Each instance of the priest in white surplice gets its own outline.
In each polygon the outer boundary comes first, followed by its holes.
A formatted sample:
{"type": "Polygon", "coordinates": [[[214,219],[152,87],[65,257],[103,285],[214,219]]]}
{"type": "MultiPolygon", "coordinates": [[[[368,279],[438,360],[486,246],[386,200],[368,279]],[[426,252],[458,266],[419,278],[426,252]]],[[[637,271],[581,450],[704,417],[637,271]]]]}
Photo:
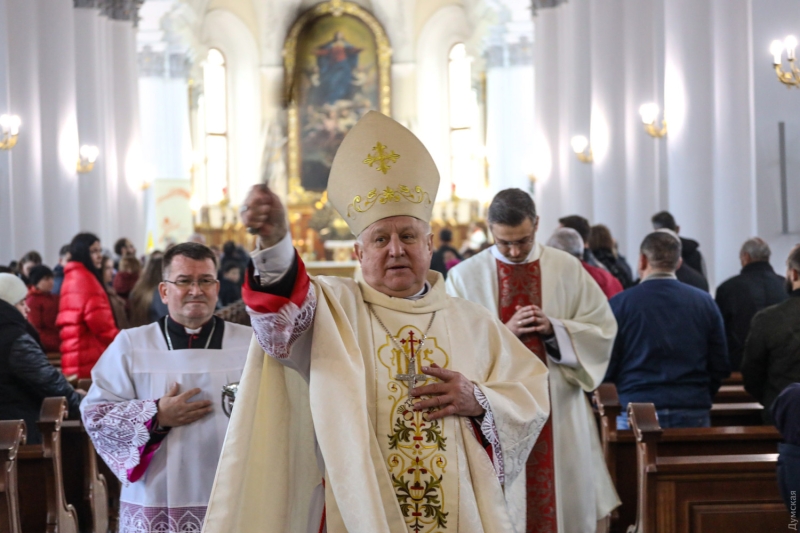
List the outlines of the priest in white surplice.
{"type": "Polygon", "coordinates": [[[219,287],[214,251],[201,244],[184,243],[171,248],[164,256],[164,280],[158,289],[170,313],[151,325],[121,331],[92,370],[93,384],[81,405],[84,424],[99,454],[123,484],[120,505],[120,533],[180,532],[199,531],[202,525],[228,421],[219,404],[222,386],[240,380],[252,334],[252,328],[226,322],[214,315],[219,287]]]}
{"type": "Polygon", "coordinates": [[[362,268],[356,279],[308,276],[286,229],[285,212],[276,195],[264,187],[254,187],[245,203],[243,222],[259,232],[261,250],[256,252],[243,294],[250,311],[257,342],[253,344],[236,401],[205,524],[205,533],[305,532],[354,533],[495,533],[516,531],[511,506],[525,497],[524,464],[549,411],[545,364],[527,356],[527,348],[482,306],[447,296],[440,273],[428,272],[433,248],[429,221],[440,177],[431,156],[413,133],[378,112],[370,112],[347,134],[333,162],[327,196],[357,236],[356,252],[362,268]]]}
{"type": "Polygon", "coordinates": [[[550,370],[550,393],[552,413],[529,459],[527,477],[527,531],[539,533],[594,533],[598,522],[620,504],[605,465],[593,413],[585,393],[593,390],[602,382],[609,361],[617,326],[606,297],[578,260],[566,253],[540,244],[535,239],[538,222],[535,205],[529,194],[519,189],[507,189],[497,194],[488,210],[488,222],[496,244],[457,266],[448,273],[447,292],[480,304],[499,317],[530,349],[523,357],[545,360],[550,370]]]}

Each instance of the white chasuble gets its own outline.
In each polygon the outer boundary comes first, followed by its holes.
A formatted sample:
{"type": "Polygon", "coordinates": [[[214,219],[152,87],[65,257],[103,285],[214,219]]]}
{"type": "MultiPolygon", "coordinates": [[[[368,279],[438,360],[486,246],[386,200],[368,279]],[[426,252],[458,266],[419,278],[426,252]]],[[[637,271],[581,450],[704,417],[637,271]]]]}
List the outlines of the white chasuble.
{"type": "Polygon", "coordinates": [[[226,322],[221,349],[187,349],[170,351],[158,322],[146,326],[122,331],[101,357],[92,372],[93,384],[81,405],[84,422],[98,452],[123,484],[120,511],[120,532],[125,533],[156,531],[198,531],[202,524],[213,483],[216,467],[229,421],[220,406],[221,390],[224,385],[240,380],[245,364],[252,328],[226,322]],[[208,400],[212,402],[212,413],[189,425],[171,428],[156,450],[146,451],[151,420],[157,411],[155,401],[167,394],[173,382],[179,384],[181,393],[196,387],[203,391],[189,401],[208,400]],[[134,477],[130,474],[138,469],[145,469],[134,477]]]}
{"type": "MultiPolygon", "coordinates": [[[[604,294],[577,259],[564,252],[536,243],[527,261],[540,261],[542,310],[555,323],[555,332],[564,365],[548,357],[548,362],[553,425],[557,522],[559,533],[594,532],[598,522],[620,504],[605,464],[593,412],[585,393],[595,390],[604,378],[617,328],[616,322],[604,294]],[[567,353],[574,361],[566,363],[567,353]]],[[[499,317],[499,299],[497,259],[490,248],[461,263],[448,272],[447,293],[478,303],[499,317]]],[[[515,518],[518,532],[525,531],[525,516],[524,512],[515,518]]],[[[528,352],[523,357],[537,357],[528,352]]]]}
{"type": "Polygon", "coordinates": [[[258,342],[253,342],[224,447],[204,529],[205,533],[320,532],[321,503],[324,499],[324,525],[329,533],[513,533],[508,496],[509,486],[524,490],[524,463],[549,412],[545,364],[523,357],[527,348],[482,307],[446,295],[441,275],[430,274],[431,290],[419,300],[393,299],[369,287],[364,281],[330,277],[314,277],[302,307],[285,307],[276,313],[251,317],[258,342]],[[477,436],[472,419],[453,416],[431,422],[409,408],[408,383],[397,376],[408,373],[412,349],[416,359],[416,372],[433,363],[462,374],[477,386],[490,407],[484,420],[495,426],[506,486],[501,484],[495,463],[477,436]],[[370,310],[370,305],[391,335],[397,337],[399,349],[370,310]],[[292,346],[280,345],[276,338],[293,338],[292,346]],[[427,331],[427,339],[418,353],[421,338],[427,331]],[[303,331],[294,331],[286,324],[293,324],[303,331]],[[275,356],[265,355],[264,346],[275,356]]]}

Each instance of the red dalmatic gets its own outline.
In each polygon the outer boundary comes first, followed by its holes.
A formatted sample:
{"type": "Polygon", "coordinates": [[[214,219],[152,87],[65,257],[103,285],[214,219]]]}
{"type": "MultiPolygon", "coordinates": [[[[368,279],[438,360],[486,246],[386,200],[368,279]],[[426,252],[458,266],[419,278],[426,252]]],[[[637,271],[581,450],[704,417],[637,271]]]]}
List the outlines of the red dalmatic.
{"type": "MultiPolygon", "coordinates": [[[[527,533],[557,533],[554,455],[552,417],[550,417],[544,427],[530,455],[526,466],[527,506],[527,533]]],[[[517,306],[535,305],[541,308],[542,302],[540,261],[515,265],[507,264],[497,260],[500,319],[506,324],[515,314],[517,306]]],[[[547,364],[545,347],[539,334],[525,334],[520,339],[543,363],[547,364]]]]}

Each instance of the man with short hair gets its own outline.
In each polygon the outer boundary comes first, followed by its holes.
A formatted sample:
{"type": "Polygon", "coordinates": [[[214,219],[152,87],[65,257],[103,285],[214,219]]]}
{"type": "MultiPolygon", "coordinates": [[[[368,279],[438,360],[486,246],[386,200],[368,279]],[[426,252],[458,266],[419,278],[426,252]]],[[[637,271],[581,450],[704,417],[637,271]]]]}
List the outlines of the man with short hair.
{"type": "Polygon", "coordinates": [[[114,245],[114,251],[118,258],[117,262],[124,257],[136,257],[136,249],[132,242],[124,237],[117,240],[114,245]]]}
{"type": "MultiPolygon", "coordinates": [[[[709,427],[712,401],[724,378],[730,374],[722,317],[710,294],[677,281],[675,273],[681,262],[681,245],[677,235],[667,229],[648,234],[641,244],[638,266],[641,283],[609,300],[619,327],[605,381],[615,383],[624,413],[628,402],[654,402],[661,427],[709,427]]],[[[628,429],[627,416],[621,415],[616,423],[619,429],[628,429]]]]}
{"type": "Polygon", "coordinates": [[[583,258],[585,248],[583,240],[578,232],[572,228],[562,227],[556,230],[547,242],[547,246],[564,251],[577,258],[601,289],[608,299],[614,296],[624,289],[618,279],[612,275],[609,271],[589,265],[583,258]]]}
{"type": "Polygon", "coordinates": [[[604,265],[598,261],[589,247],[588,244],[591,232],[591,225],[587,218],[577,215],[570,215],[559,219],[560,227],[566,228],[570,228],[578,232],[583,241],[584,245],[582,260],[592,266],[606,270],[604,265]]]}
{"type": "Polygon", "coordinates": [[[792,383],[800,383],[800,313],[800,243],[791,250],[787,260],[786,286],[789,292],[789,298],[782,303],[768,307],[757,313],[752,320],[749,333],[744,346],[741,370],[745,388],[751,394],[765,407],[762,415],[765,423],[769,424],[773,423],[770,411],[772,404],[784,388],[792,383]]]}
{"type": "MultiPolygon", "coordinates": [[[[679,237],[681,244],[681,256],[683,260],[681,265],[676,272],[678,280],[708,292],[709,288],[706,273],[705,262],[699,250],[699,243],[694,240],[683,237],[679,237]]],[[[652,226],[654,230],[666,229],[671,231],[678,235],[680,234],[680,226],[678,226],[672,214],[667,211],[661,211],[651,217],[652,226]]]]}
{"type": "Polygon", "coordinates": [[[785,279],[774,271],[769,262],[771,252],[768,244],[762,239],[756,237],[747,240],[742,246],[739,256],[742,268],[740,274],[725,281],[717,288],[715,299],[722,314],[725,326],[730,363],[732,371],[738,371],[741,366],[743,345],[748,334],[751,322],[756,313],[762,309],[785,301],[789,297],[785,287],[785,279]]]}
{"type": "Polygon", "coordinates": [[[440,178],[434,161],[420,141],[402,125],[375,111],[367,113],[347,134],[333,159],[327,196],[356,237],[355,251],[362,268],[355,279],[308,275],[289,235],[285,209],[276,195],[264,186],[255,186],[244,203],[242,222],[260,236],[243,294],[258,341],[251,350],[221,462],[205,527],[205,533],[306,532],[353,533],[458,531],[464,533],[519,530],[517,518],[524,507],[525,476],[519,473],[549,413],[545,365],[528,357],[519,341],[483,308],[445,294],[443,277],[429,270],[433,240],[429,223],[440,178]]]}
{"type": "Polygon", "coordinates": [[[535,240],[539,221],[533,199],[521,189],[508,189],[499,192],[491,202],[488,213],[489,229],[497,244],[451,269],[447,282],[448,293],[478,303],[500,319],[528,348],[521,357],[544,362],[549,368],[552,414],[526,464],[527,488],[526,532],[565,533],[594,531],[598,521],[609,514],[620,503],[604,462],[593,412],[585,395],[600,384],[607,366],[616,329],[616,324],[605,296],[589,274],[574,257],[559,250],[542,245],[535,240]]]}
{"type": "Polygon", "coordinates": [[[169,309],[169,314],[153,324],[121,331],[92,370],[93,385],[81,407],[85,426],[99,454],[123,484],[120,506],[120,533],[175,531],[199,531],[202,526],[228,422],[218,403],[222,387],[239,379],[242,373],[252,332],[251,328],[227,322],[213,315],[218,297],[216,258],[210,248],[194,243],[182,243],[165,252],[163,262],[163,281],[159,286],[160,297],[169,309]]]}

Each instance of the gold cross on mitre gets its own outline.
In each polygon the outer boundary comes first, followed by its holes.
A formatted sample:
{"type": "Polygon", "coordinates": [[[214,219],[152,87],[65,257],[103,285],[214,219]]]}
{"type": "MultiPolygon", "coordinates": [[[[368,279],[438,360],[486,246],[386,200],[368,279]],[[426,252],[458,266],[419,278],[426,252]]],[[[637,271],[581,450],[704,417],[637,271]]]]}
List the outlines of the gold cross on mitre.
{"type": "Polygon", "coordinates": [[[400,155],[396,153],[392,150],[391,153],[387,153],[388,147],[379,142],[372,148],[375,153],[369,154],[363,161],[363,163],[371,167],[377,162],[378,165],[375,170],[381,171],[384,175],[392,168],[387,163],[387,161],[394,163],[399,159],[400,155]]]}

